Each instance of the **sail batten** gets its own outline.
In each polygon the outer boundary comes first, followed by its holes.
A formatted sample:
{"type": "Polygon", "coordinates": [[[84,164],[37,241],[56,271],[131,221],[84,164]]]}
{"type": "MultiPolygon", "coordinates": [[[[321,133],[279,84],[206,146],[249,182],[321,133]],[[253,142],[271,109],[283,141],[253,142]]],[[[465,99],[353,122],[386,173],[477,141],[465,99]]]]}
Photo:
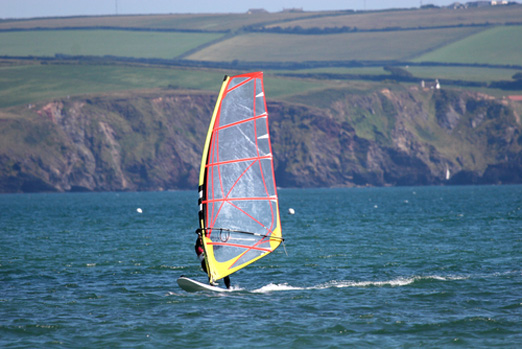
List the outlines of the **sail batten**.
{"type": "Polygon", "coordinates": [[[216,163],[206,165],[206,167],[212,167],[226,164],[242,162],[249,162],[256,161],[262,159],[269,159],[271,160],[273,158],[271,154],[268,155],[251,158],[247,158],[232,160],[218,162],[214,162],[216,163]]]}
{"type": "Polygon", "coordinates": [[[231,198],[228,197],[224,198],[210,199],[205,202],[209,203],[222,202],[224,201],[226,202],[235,201],[277,201],[277,198],[271,197],[235,197],[231,198]]]}
{"type": "Polygon", "coordinates": [[[271,149],[262,72],[225,77],[212,117],[203,153],[200,174],[200,229],[206,256],[207,269],[211,282],[237,271],[274,251],[282,241],[280,218],[277,192],[274,175],[273,158],[271,149]]]}
{"type": "Polygon", "coordinates": [[[257,119],[262,119],[267,117],[267,114],[265,113],[263,114],[247,118],[243,120],[235,122],[236,123],[231,123],[221,126],[214,131],[219,131],[224,129],[236,126],[239,124],[255,121],[257,119]]]}

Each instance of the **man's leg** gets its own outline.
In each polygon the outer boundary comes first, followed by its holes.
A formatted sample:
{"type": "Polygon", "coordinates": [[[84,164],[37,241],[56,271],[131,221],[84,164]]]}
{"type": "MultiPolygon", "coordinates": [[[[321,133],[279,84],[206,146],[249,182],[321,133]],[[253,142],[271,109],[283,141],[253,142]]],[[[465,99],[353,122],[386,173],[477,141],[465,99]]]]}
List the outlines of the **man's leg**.
{"type": "Polygon", "coordinates": [[[229,276],[227,276],[224,278],[224,282],[227,289],[231,288],[230,287],[230,280],[229,276]]]}

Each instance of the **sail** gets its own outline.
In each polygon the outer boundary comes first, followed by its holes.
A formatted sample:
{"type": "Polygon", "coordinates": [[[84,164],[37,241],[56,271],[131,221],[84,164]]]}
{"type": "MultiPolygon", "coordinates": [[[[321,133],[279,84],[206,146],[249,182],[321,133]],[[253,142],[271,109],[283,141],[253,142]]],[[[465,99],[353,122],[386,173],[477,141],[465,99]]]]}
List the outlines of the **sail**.
{"type": "Polygon", "coordinates": [[[199,210],[200,226],[210,282],[212,282],[235,272],[275,250],[282,240],[279,210],[268,124],[262,72],[258,72],[230,77],[225,76],[212,117],[203,152],[199,183],[199,210]]]}

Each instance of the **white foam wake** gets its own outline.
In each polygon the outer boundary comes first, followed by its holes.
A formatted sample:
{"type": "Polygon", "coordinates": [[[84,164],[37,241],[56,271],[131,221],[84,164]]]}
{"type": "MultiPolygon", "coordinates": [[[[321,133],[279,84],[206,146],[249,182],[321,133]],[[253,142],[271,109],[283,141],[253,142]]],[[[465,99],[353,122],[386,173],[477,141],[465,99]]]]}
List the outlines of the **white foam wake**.
{"type": "Polygon", "coordinates": [[[411,284],[417,281],[426,280],[435,280],[442,281],[461,280],[466,279],[469,277],[459,276],[445,276],[432,275],[428,276],[421,276],[403,277],[399,277],[395,279],[380,281],[333,281],[324,285],[327,287],[335,287],[339,288],[348,287],[386,287],[384,286],[397,287],[406,286],[411,284]]]}
{"type": "Polygon", "coordinates": [[[291,286],[286,283],[282,284],[273,284],[271,283],[260,288],[252,291],[254,293],[265,293],[279,291],[291,291],[300,290],[311,289],[309,288],[301,287],[297,287],[291,286]]]}
{"type": "Polygon", "coordinates": [[[288,285],[287,283],[279,284],[275,284],[271,283],[260,288],[252,291],[254,293],[265,293],[283,291],[316,290],[332,288],[336,288],[357,287],[361,288],[370,287],[401,287],[409,285],[417,281],[426,280],[430,280],[447,281],[468,279],[470,277],[464,276],[444,276],[433,275],[429,276],[399,277],[395,279],[380,281],[366,281],[338,280],[331,281],[323,284],[307,287],[299,287],[288,285]]]}

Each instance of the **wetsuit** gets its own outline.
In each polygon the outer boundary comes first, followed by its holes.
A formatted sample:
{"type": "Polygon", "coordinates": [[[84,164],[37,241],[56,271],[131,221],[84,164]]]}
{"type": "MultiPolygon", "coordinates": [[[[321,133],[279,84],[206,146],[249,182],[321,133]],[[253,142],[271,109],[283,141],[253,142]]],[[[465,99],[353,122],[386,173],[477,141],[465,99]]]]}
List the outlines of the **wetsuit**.
{"type": "MultiPolygon", "coordinates": [[[[195,251],[199,260],[200,260],[202,269],[208,274],[207,268],[206,266],[204,250],[202,245],[201,238],[202,237],[198,236],[195,246],[195,251]]],[[[226,289],[230,288],[230,279],[227,275],[224,279],[225,286],[228,288],[226,289]]]]}

